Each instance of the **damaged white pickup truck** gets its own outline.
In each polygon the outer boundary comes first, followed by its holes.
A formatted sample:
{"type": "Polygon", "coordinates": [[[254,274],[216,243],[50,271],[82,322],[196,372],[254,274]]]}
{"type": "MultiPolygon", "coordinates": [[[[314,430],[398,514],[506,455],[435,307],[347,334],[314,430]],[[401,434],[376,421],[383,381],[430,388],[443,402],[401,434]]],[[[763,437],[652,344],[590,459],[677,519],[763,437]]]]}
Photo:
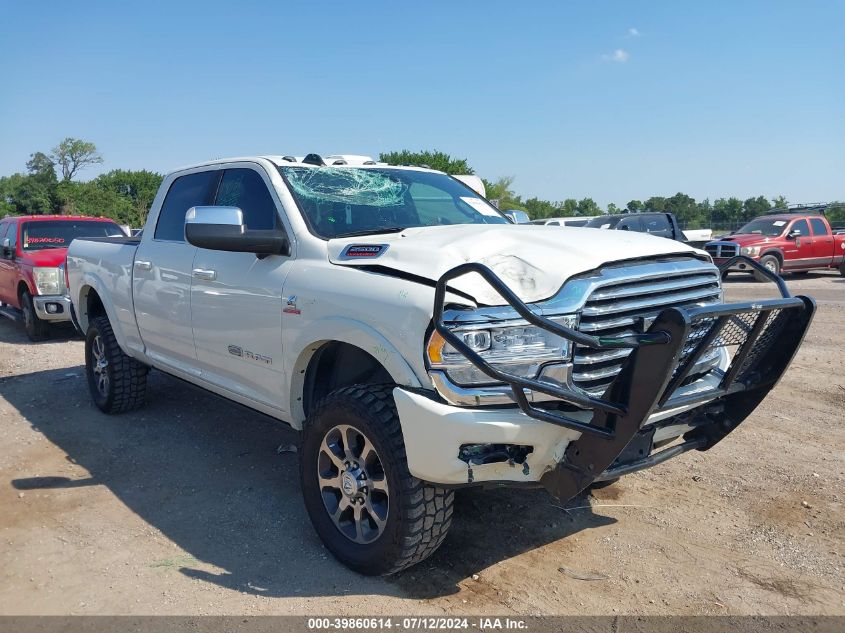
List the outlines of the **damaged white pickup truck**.
{"type": "Polygon", "coordinates": [[[367,574],[390,574],[421,561],[437,549],[450,527],[454,488],[471,485],[542,486],[564,502],[591,485],[651,466],[691,449],[708,450],[742,422],[781,377],[801,341],[815,310],[811,298],[791,297],[777,276],[782,299],[724,305],[719,272],[707,254],[671,240],[635,233],[513,224],[463,182],[429,169],[372,164],[326,164],[320,156],[301,158],[274,156],[217,161],[175,171],[164,180],[140,237],[75,240],[69,248],[67,269],[75,323],[84,334],[88,382],[95,404],[109,414],[143,405],[147,372],[154,367],[301,429],[301,485],[309,518],[330,551],[349,567],[367,574]]]}

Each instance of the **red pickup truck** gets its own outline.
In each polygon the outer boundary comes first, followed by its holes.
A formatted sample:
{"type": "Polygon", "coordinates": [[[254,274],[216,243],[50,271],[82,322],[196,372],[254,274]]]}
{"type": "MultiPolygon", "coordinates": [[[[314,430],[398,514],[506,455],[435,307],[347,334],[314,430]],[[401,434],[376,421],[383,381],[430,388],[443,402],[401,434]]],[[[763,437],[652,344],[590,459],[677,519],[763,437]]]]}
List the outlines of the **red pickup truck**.
{"type": "MultiPolygon", "coordinates": [[[[845,276],[845,234],[834,234],[824,215],[787,213],[762,216],[752,220],[733,234],[706,244],[704,249],[713,257],[715,265],[720,265],[736,255],[745,255],[755,260],[776,274],[783,272],[803,272],[819,269],[838,269],[841,275],[845,276]]],[[[749,264],[738,262],[722,275],[732,272],[753,272],[758,279],[766,280],[761,274],[754,272],[749,264]]]]}
{"type": "Polygon", "coordinates": [[[9,216],[0,220],[0,314],[16,320],[23,320],[29,339],[36,341],[47,338],[49,322],[70,321],[70,302],[66,294],[65,263],[67,248],[75,238],[125,236],[123,230],[110,219],[78,216],[9,216]]]}

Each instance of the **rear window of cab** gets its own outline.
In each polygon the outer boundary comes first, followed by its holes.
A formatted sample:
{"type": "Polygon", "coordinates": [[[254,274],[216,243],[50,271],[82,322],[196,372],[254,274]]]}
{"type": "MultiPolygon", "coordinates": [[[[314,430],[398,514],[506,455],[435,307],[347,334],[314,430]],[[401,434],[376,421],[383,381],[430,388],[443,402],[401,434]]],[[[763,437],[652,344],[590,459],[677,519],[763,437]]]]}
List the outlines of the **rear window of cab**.
{"type": "Polygon", "coordinates": [[[115,222],[96,220],[47,220],[43,221],[27,221],[22,224],[21,235],[21,247],[23,251],[30,251],[59,248],[67,248],[74,239],[96,237],[114,237],[125,236],[123,231],[115,222]]]}

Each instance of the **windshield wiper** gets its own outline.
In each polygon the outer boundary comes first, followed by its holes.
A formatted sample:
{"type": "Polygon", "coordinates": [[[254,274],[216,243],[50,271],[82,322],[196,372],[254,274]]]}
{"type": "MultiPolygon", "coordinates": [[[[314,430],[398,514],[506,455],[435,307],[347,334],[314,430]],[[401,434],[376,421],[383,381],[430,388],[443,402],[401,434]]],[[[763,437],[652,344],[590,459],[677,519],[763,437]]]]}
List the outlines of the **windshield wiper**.
{"type": "Polygon", "coordinates": [[[386,233],[396,233],[402,231],[409,227],[400,227],[385,227],[363,230],[345,233],[334,236],[336,238],[340,238],[371,235],[386,233]]]}

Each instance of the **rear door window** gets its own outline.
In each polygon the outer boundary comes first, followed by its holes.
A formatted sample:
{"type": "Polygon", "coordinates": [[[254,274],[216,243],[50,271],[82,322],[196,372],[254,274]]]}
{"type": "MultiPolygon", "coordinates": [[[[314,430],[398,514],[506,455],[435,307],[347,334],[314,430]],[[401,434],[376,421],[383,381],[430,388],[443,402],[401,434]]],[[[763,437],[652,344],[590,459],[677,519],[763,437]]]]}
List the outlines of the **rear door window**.
{"type": "Polygon", "coordinates": [[[641,219],[637,217],[632,217],[620,220],[617,226],[617,230],[626,230],[640,232],[644,232],[644,228],[641,219]]]}
{"type": "Polygon", "coordinates": [[[275,204],[267,185],[257,171],[249,168],[226,169],[219,185],[216,197],[215,204],[219,206],[231,206],[240,208],[243,214],[244,223],[248,229],[257,230],[269,230],[277,228],[279,220],[275,204]]]}
{"type": "Polygon", "coordinates": [[[829,234],[827,226],[823,220],[819,218],[811,218],[810,222],[814,236],[825,236],[829,234]]]}
{"type": "Polygon", "coordinates": [[[171,184],[160,211],[155,230],[154,239],[169,241],[184,241],[184,233],[185,215],[190,207],[210,204],[212,194],[212,186],[216,184],[219,171],[214,170],[194,173],[179,177],[171,184]]]}
{"type": "Polygon", "coordinates": [[[662,214],[658,215],[648,216],[643,218],[645,225],[645,230],[647,233],[669,238],[673,237],[671,225],[667,216],[662,214]]]}

